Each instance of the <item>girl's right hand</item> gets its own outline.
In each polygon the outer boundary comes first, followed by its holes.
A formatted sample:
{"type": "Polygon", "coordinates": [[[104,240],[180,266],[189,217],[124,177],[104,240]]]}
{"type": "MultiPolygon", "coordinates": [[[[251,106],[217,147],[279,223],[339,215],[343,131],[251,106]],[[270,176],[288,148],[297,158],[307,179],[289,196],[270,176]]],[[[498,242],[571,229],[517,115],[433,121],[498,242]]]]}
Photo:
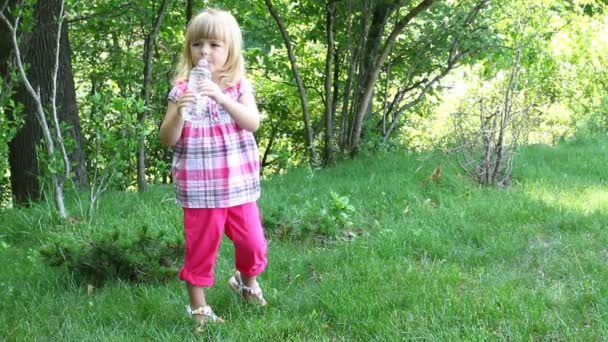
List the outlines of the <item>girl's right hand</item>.
{"type": "Polygon", "coordinates": [[[191,105],[195,102],[195,95],[194,93],[190,91],[185,91],[179,99],[177,104],[178,108],[178,113],[181,117],[182,115],[182,110],[187,107],[191,105]]]}

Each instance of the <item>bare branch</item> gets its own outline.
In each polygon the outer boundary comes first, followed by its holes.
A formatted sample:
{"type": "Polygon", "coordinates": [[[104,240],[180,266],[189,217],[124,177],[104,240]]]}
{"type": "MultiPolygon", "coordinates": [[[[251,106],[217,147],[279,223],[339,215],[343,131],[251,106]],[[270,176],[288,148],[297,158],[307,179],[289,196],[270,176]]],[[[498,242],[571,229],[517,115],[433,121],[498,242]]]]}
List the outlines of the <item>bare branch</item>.
{"type": "Polygon", "coordinates": [[[18,44],[17,35],[16,31],[19,23],[20,17],[16,17],[14,27],[10,22],[3,12],[0,12],[0,18],[5,24],[9,29],[11,33],[11,41],[14,47],[15,59],[19,73],[28,93],[37,101],[35,102],[40,102],[40,99],[37,93],[33,88],[27,77],[22,61],[20,50],[18,44]]]}
{"type": "Polygon", "coordinates": [[[70,173],[70,164],[67,152],[63,140],[58,118],[56,102],[57,86],[57,77],[60,60],[59,56],[60,54],[60,45],[62,30],[62,25],[65,19],[64,10],[64,1],[61,1],[59,14],[58,17],[58,21],[55,50],[55,60],[53,72],[51,77],[52,81],[51,88],[51,107],[54,125],[56,133],[57,143],[61,151],[64,165],[64,179],[69,179],[70,173]]]}

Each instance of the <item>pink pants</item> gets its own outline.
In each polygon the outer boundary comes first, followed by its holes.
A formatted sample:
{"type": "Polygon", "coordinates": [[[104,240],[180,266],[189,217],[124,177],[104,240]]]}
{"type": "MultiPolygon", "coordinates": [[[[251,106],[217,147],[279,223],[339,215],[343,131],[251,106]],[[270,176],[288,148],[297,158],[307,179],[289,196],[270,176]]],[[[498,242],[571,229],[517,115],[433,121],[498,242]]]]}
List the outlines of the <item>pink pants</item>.
{"type": "Polygon", "coordinates": [[[256,202],[252,202],[229,208],[184,208],[184,220],[185,250],[184,263],[178,277],[192,285],[209,287],[214,285],[214,269],[219,248],[224,232],[233,243],[235,250],[235,268],[248,277],[256,276],[264,271],[267,263],[267,243],[264,235],[259,212],[256,202]]]}

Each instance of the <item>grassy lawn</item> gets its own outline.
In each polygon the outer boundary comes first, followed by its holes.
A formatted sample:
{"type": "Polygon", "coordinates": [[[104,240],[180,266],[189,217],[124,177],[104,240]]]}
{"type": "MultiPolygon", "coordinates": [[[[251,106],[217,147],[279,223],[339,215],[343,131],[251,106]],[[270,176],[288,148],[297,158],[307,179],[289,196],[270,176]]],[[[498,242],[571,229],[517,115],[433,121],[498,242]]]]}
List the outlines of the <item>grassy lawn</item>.
{"type": "Polygon", "coordinates": [[[270,305],[263,309],[241,305],[225,284],[232,271],[232,247],[228,240],[223,243],[216,271],[216,286],[206,292],[209,302],[228,323],[208,326],[200,336],[183,310],[187,300],[184,285],[175,277],[165,283],[135,284],[116,279],[94,289],[65,269],[46,266],[37,253],[41,246],[60,235],[82,240],[108,230],[133,231],[144,225],[172,236],[181,236],[181,212],[172,201],[172,188],[158,185],[146,194],[108,193],[103,196],[90,224],[78,215],[85,212],[76,202],[69,210],[76,218],[65,224],[54,219],[46,206],[0,212],[0,338],[15,340],[155,340],[298,341],[335,340],[354,341],[387,340],[565,340],[597,341],[608,337],[608,139],[604,137],[559,145],[526,147],[517,156],[513,182],[508,189],[479,187],[453,167],[444,165],[443,177],[437,182],[427,180],[442,158],[395,152],[344,162],[333,168],[317,171],[301,169],[265,180],[260,203],[269,239],[269,267],[260,280],[270,305]],[[339,209],[347,201],[352,210],[339,209]]]}

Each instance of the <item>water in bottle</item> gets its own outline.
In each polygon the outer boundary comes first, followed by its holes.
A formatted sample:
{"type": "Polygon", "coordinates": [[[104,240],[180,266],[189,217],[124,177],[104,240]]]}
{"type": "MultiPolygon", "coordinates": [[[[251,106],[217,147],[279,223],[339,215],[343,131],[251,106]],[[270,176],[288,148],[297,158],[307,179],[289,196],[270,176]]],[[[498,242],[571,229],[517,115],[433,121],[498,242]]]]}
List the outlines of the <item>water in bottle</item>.
{"type": "Polygon", "coordinates": [[[185,108],[182,113],[185,120],[193,122],[202,120],[208,116],[209,109],[208,104],[209,100],[207,96],[201,95],[202,89],[202,81],[205,80],[211,79],[211,74],[208,68],[208,61],[203,58],[198,61],[196,66],[191,70],[188,82],[188,89],[195,93],[196,98],[192,105],[185,108]]]}

